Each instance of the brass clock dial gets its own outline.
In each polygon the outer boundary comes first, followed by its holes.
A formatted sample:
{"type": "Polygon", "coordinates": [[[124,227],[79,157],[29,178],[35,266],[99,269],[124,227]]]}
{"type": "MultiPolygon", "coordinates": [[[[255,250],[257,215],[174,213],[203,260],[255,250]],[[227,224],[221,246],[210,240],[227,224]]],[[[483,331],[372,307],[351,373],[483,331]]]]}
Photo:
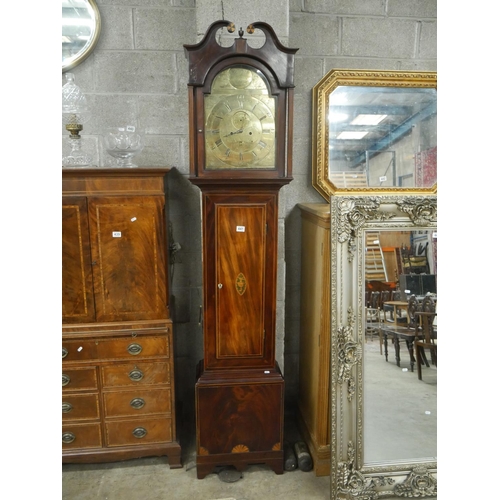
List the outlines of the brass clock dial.
{"type": "Polygon", "coordinates": [[[222,71],[214,80],[211,93],[205,96],[205,157],[207,169],[255,168],[266,169],[275,168],[275,145],[276,135],[275,112],[275,99],[270,95],[263,75],[250,67],[238,66],[222,71]]]}

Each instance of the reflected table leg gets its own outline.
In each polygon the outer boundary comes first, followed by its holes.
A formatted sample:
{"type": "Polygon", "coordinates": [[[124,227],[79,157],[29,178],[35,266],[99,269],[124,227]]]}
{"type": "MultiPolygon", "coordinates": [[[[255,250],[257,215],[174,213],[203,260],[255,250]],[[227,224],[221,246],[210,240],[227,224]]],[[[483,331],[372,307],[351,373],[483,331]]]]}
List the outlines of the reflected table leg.
{"type": "Polygon", "coordinates": [[[414,370],[415,358],[413,352],[413,345],[414,341],[412,340],[406,340],[406,342],[410,358],[410,368],[412,373],[414,370]]]}
{"type": "Polygon", "coordinates": [[[396,360],[397,366],[400,367],[400,346],[399,339],[396,334],[395,336],[394,334],[394,343],[396,360]]]}

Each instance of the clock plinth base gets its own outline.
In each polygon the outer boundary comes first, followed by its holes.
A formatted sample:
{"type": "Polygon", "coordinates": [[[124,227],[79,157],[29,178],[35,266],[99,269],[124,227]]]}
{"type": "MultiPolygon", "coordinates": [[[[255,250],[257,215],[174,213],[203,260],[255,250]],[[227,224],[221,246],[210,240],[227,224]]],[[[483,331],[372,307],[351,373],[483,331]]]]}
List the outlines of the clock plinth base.
{"type": "Polygon", "coordinates": [[[196,384],[197,476],[200,480],[219,466],[233,466],[240,471],[252,464],[263,464],[268,466],[277,474],[283,474],[283,421],[284,381],[278,366],[272,370],[254,369],[224,370],[215,372],[203,372],[203,365],[200,361],[198,380],[196,384]]]}
{"type": "Polygon", "coordinates": [[[283,451],[276,451],[274,452],[236,453],[226,454],[221,454],[209,456],[203,455],[197,455],[196,463],[197,469],[197,479],[202,479],[214,471],[216,467],[231,465],[242,473],[248,466],[259,464],[266,465],[277,474],[284,474],[284,460],[283,451]]]}

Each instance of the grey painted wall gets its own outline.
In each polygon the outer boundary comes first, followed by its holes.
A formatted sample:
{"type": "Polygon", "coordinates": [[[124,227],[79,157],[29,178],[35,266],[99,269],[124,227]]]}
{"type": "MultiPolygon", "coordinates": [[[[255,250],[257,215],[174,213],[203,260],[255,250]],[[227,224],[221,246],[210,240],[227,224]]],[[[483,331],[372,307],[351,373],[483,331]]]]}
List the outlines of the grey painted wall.
{"type": "MultiPolygon", "coordinates": [[[[251,22],[264,21],[271,24],[284,45],[300,49],[296,54],[293,182],[280,190],[279,233],[279,275],[276,356],[285,375],[287,405],[293,405],[297,397],[300,314],[300,242],[301,222],[297,203],[325,202],[311,185],[311,89],[332,68],[437,71],[437,0],[256,0],[249,2],[232,0],[96,0],[102,17],[101,37],[93,54],[73,70],[76,82],[87,95],[93,116],[84,126],[85,149],[92,153],[99,167],[110,161],[103,149],[101,135],[106,127],[124,123],[137,125],[144,135],[146,147],[136,161],[139,166],[170,166],[169,204],[172,238],[182,246],[172,260],[171,306],[175,325],[177,389],[185,418],[192,418],[194,405],[195,365],[203,356],[202,329],[199,316],[202,301],[200,191],[188,181],[189,169],[187,97],[187,65],[182,45],[198,42],[212,21],[225,18],[244,28],[251,22]]],[[[224,35],[220,43],[228,43],[224,35]]],[[[67,146],[63,139],[63,153],[67,146]]]]}

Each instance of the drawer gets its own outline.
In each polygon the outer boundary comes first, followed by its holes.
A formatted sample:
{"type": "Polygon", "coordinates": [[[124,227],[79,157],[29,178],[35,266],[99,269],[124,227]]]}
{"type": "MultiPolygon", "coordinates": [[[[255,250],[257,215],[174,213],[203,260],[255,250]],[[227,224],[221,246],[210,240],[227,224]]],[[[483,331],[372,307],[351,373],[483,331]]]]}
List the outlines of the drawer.
{"type": "Polygon", "coordinates": [[[101,427],[99,423],[94,423],[92,424],[71,424],[63,425],[62,432],[62,449],[65,450],[79,448],[91,448],[102,447],[101,427]]]}
{"type": "Polygon", "coordinates": [[[131,445],[138,445],[167,442],[172,442],[172,422],[170,418],[144,418],[140,419],[136,419],[117,421],[111,421],[106,423],[106,428],[107,446],[112,447],[131,445]]]}
{"type": "Polygon", "coordinates": [[[137,363],[120,363],[101,367],[102,377],[102,381],[103,387],[136,386],[147,385],[170,384],[170,362],[141,362],[137,363]]]}
{"type": "Polygon", "coordinates": [[[98,342],[98,352],[100,359],[117,359],[136,358],[159,356],[169,357],[169,342],[167,336],[157,336],[155,337],[131,337],[120,339],[102,340],[98,342]]]}
{"type": "Polygon", "coordinates": [[[171,409],[171,393],[170,389],[163,389],[159,390],[141,390],[103,393],[105,417],[135,416],[141,414],[170,413],[171,409]]]}
{"type": "Polygon", "coordinates": [[[63,366],[62,382],[63,386],[62,387],[63,391],[89,390],[93,390],[97,389],[97,371],[96,367],[90,367],[78,368],[72,367],[70,368],[63,366]]]}
{"type": "Polygon", "coordinates": [[[98,394],[78,394],[76,395],[64,395],[62,401],[62,421],[77,420],[99,419],[99,405],[98,394]]]}
{"type": "Polygon", "coordinates": [[[97,344],[95,340],[64,340],[62,344],[62,359],[63,363],[67,361],[87,361],[96,359],[98,357],[97,344]]]}

